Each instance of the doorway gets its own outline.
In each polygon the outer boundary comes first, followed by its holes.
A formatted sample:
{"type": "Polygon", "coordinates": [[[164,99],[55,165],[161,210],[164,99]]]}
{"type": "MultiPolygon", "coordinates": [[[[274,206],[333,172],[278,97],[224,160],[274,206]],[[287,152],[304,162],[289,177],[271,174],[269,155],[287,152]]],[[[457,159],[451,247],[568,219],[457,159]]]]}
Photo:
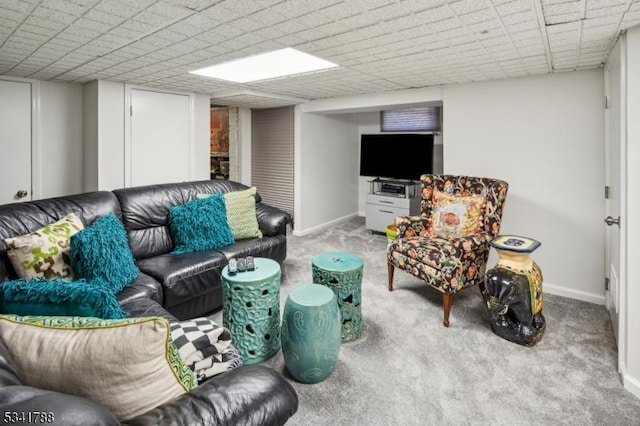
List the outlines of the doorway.
{"type": "Polygon", "coordinates": [[[125,132],[128,136],[125,140],[125,186],[134,186],[189,181],[192,173],[191,158],[194,143],[192,114],[193,108],[193,100],[190,94],[168,93],[138,88],[128,87],[127,92],[129,114],[125,122],[125,132]]]}
{"type": "Polygon", "coordinates": [[[0,204],[28,201],[36,198],[39,194],[39,186],[36,178],[37,164],[37,132],[35,108],[38,103],[38,88],[36,82],[21,80],[13,80],[2,78],[0,82],[0,130],[0,150],[6,175],[11,176],[9,183],[0,186],[0,204]]]}
{"type": "MultiPolygon", "coordinates": [[[[625,211],[626,200],[625,196],[626,192],[626,134],[625,63],[625,42],[622,38],[616,45],[605,66],[605,97],[606,101],[605,116],[605,224],[605,261],[606,285],[605,298],[618,348],[619,360],[626,350],[626,342],[623,331],[625,326],[624,321],[623,302],[626,298],[625,256],[626,218],[620,214],[625,211]]],[[[621,361],[617,365],[620,370],[621,361]]]]}

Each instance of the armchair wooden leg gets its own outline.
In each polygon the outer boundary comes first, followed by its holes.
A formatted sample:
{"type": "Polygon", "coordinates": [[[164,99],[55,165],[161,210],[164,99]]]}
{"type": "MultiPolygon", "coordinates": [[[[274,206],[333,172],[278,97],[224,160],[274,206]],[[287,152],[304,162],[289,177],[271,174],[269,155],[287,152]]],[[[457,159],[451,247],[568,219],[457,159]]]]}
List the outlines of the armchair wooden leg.
{"type": "Polygon", "coordinates": [[[393,264],[392,264],[389,262],[387,262],[388,270],[388,290],[391,291],[393,290],[393,284],[394,268],[393,264]]]}
{"type": "Polygon", "coordinates": [[[444,326],[447,327],[449,326],[449,316],[453,301],[453,294],[448,293],[444,293],[443,296],[444,319],[443,322],[444,326]]]}

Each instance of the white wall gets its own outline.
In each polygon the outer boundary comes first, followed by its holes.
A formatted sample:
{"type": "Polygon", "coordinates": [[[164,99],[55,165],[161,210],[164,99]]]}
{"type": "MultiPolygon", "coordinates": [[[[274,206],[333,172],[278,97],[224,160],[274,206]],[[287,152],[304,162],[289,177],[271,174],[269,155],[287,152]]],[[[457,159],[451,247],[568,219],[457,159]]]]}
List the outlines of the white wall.
{"type": "Polygon", "coordinates": [[[83,126],[84,144],[84,191],[111,190],[124,187],[124,109],[125,97],[123,84],[119,83],[99,80],[87,83],[83,86],[84,100],[83,126]]]}
{"type": "Polygon", "coordinates": [[[238,108],[238,156],[239,182],[247,185],[251,185],[251,163],[252,159],[251,154],[252,135],[251,116],[251,110],[247,108],[238,108]]]}
{"type": "Polygon", "coordinates": [[[296,170],[296,201],[294,231],[294,235],[303,235],[335,222],[357,215],[358,211],[358,138],[357,117],[353,114],[336,114],[326,115],[305,113],[302,105],[302,114],[296,113],[296,129],[300,130],[295,134],[296,170]]]}
{"type": "Polygon", "coordinates": [[[82,86],[62,83],[47,82],[41,81],[40,86],[40,157],[41,170],[40,175],[40,198],[45,198],[82,192],[83,161],[82,130],[82,109],[83,101],[82,86]]]}
{"type": "Polygon", "coordinates": [[[640,308],[640,273],[635,263],[640,257],[640,224],[638,220],[640,216],[640,167],[640,120],[636,119],[640,116],[640,81],[637,76],[640,75],[640,26],[628,30],[627,37],[627,153],[627,211],[622,213],[622,220],[626,220],[627,232],[627,286],[627,299],[621,302],[626,304],[626,337],[627,341],[625,358],[627,371],[622,373],[625,386],[640,398],[640,308]]]}
{"type": "MultiPolygon", "coordinates": [[[[126,116],[127,112],[126,92],[124,83],[99,80],[84,85],[84,94],[85,110],[84,117],[85,127],[84,132],[85,158],[84,190],[110,190],[125,187],[126,116]]],[[[210,175],[209,153],[210,149],[210,135],[209,96],[196,94],[193,97],[193,125],[194,143],[190,158],[190,179],[195,180],[209,179],[210,175]]],[[[154,162],[154,152],[149,150],[147,161],[154,162]]]]}
{"type": "MultiPolygon", "coordinates": [[[[502,232],[525,235],[540,240],[543,244],[532,257],[541,266],[545,280],[545,291],[600,304],[604,304],[604,242],[603,217],[604,155],[603,71],[593,70],[475,83],[313,101],[303,105],[302,122],[302,148],[306,148],[307,138],[318,145],[323,139],[305,118],[312,116],[309,112],[334,113],[346,118],[351,113],[359,113],[359,131],[372,131],[376,125],[373,115],[361,113],[365,111],[378,111],[385,107],[408,107],[428,103],[444,103],[443,142],[444,172],[495,177],[509,181],[510,188],[505,208],[502,232]]],[[[305,154],[303,159],[295,163],[304,167],[301,183],[307,189],[321,183],[325,173],[323,169],[313,170],[307,168],[313,156],[305,154]]],[[[295,218],[304,222],[303,230],[313,226],[320,226],[320,212],[304,208],[295,218]],[[313,225],[307,224],[307,217],[312,217],[313,225]]],[[[366,183],[358,182],[358,212],[363,212],[362,197],[366,190],[366,183]]],[[[335,146],[334,157],[338,157],[352,145],[335,146]]],[[[322,214],[327,223],[340,219],[339,214],[322,214]]],[[[306,191],[302,190],[296,197],[296,203],[302,203],[306,191]]],[[[491,253],[490,264],[495,263],[495,253],[491,253]]],[[[358,134],[352,138],[357,150],[358,134]]],[[[357,153],[352,168],[357,169],[357,153]]]]}
{"type": "Polygon", "coordinates": [[[541,241],[542,245],[532,256],[543,272],[545,291],[602,304],[604,300],[604,228],[602,223],[604,215],[604,152],[603,71],[599,69],[479,83],[446,86],[443,90],[444,112],[444,173],[493,177],[506,180],[510,185],[504,212],[501,232],[527,236],[541,241]]]}

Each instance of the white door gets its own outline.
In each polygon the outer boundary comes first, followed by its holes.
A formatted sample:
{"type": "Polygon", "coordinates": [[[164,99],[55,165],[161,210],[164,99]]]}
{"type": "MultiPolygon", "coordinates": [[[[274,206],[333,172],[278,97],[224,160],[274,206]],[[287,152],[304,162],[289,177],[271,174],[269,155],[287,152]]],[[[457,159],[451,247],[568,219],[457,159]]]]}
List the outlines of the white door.
{"type": "Polygon", "coordinates": [[[4,80],[0,80],[0,155],[4,178],[0,188],[0,204],[4,204],[22,201],[31,200],[32,194],[32,172],[31,97],[31,83],[4,80]]]}
{"type": "Polygon", "coordinates": [[[608,188],[608,196],[605,201],[605,217],[604,222],[606,247],[605,251],[606,271],[606,277],[608,281],[608,289],[605,294],[607,307],[609,311],[616,341],[620,344],[619,338],[621,295],[624,291],[625,279],[622,266],[624,259],[624,250],[623,239],[626,226],[625,217],[621,217],[622,206],[624,205],[624,173],[626,166],[626,159],[623,148],[626,140],[625,133],[624,111],[625,103],[623,85],[624,77],[622,64],[621,43],[618,43],[607,63],[605,69],[605,94],[607,101],[607,107],[605,111],[605,181],[608,188]]]}
{"type": "Polygon", "coordinates": [[[131,186],[188,181],[190,176],[191,116],[191,103],[189,95],[165,93],[139,89],[131,89],[131,135],[129,169],[131,186]]]}

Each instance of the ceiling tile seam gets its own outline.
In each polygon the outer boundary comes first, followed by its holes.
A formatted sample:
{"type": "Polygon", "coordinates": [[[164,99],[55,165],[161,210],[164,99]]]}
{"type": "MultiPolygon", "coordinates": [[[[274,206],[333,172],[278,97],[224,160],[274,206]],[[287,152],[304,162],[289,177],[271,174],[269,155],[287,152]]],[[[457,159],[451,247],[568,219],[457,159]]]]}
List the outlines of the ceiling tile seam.
{"type": "Polygon", "coordinates": [[[587,15],[587,1],[585,0],[583,4],[582,17],[583,18],[580,23],[578,34],[578,38],[577,43],[578,43],[577,52],[574,70],[576,70],[580,64],[581,55],[582,51],[582,37],[584,25],[587,15]]]}
{"type": "Polygon", "coordinates": [[[40,0],[40,2],[31,8],[25,15],[25,17],[22,22],[20,22],[6,38],[4,42],[0,45],[0,50],[4,47],[9,40],[27,20],[33,13],[40,6],[44,0],[40,0]]]}
{"type": "Polygon", "coordinates": [[[547,63],[548,72],[552,73],[554,69],[553,66],[553,62],[549,40],[543,11],[541,2],[536,0],[532,0],[536,14],[540,33],[543,39],[543,46],[545,50],[545,55],[547,63]]]}
{"type": "MultiPolygon", "coordinates": [[[[478,38],[460,17],[456,11],[452,8],[450,4],[447,3],[446,5],[453,15],[455,20],[457,20],[459,26],[465,29],[469,35],[474,36],[475,39],[478,40],[478,38]]],[[[504,73],[506,72],[501,65],[501,62],[495,58],[493,54],[480,42],[479,43],[486,55],[493,58],[496,64],[500,71],[504,73]]]]}
{"type": "Polygon", "coordinates": [[[622,33],[621,29],[620,29],[625,16],[629,12],[631,7],[633,3],[633,0],[627,0],[627,5],[624,12],[622,13],[619,21],[615,31],[609,42],[606,52],[605,58],[609,57],[618,40],[622,33]]]}
{"type": "Polygon", "coordinates": [[[524,69],[527,70],[527,65],[522,54],[520,50],[516,45],[512,37],[511,32],[507,28],[503,21],[502,17],[498,12],[496,8],[493,0],[489,0],[491,11],[493,12],[494,16],[500,24],[506,35],[511,45],[517,53],[519,58],[519,61],[524,69]]]}

